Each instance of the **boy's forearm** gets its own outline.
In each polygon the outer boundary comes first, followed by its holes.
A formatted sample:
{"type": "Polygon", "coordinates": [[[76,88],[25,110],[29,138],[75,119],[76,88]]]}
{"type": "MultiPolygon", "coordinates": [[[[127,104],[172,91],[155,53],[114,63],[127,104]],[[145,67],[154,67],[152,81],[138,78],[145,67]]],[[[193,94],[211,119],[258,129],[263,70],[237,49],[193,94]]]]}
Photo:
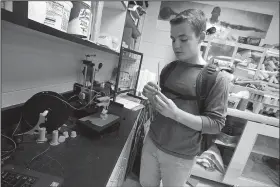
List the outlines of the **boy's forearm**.
{"type": "Polygon", "coordinates": [[[178,109],[175,113],[173,119],[174,120],[186,126],[195,130],[200,131],[202,130],[202,120],[200,116],[197,116],[184,111],[178,108],[178,109]]]}

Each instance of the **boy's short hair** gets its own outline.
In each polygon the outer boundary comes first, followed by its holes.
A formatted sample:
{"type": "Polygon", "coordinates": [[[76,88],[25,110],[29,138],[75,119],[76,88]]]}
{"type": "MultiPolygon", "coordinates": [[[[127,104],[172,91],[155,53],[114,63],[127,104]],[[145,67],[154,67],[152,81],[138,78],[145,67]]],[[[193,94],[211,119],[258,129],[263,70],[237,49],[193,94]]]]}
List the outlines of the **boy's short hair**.
{"type": "Polygon", "coordinates": [[[196,9],[188,9],[180,13],[174,18],[170,20],[170,24],[173,25],[182,24],[180,23],[186,22],[186,21],[190,23],[194,31],[196,36],[198,37],[200,34],[206,30],[206,18],[204,12],[200,10],[196,9]]]}

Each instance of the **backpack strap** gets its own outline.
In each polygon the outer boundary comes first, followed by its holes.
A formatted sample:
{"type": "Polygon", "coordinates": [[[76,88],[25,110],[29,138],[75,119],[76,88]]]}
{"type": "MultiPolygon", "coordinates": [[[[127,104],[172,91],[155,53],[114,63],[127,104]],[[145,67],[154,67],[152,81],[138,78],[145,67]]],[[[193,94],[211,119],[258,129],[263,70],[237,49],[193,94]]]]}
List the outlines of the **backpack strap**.
{"type": "Polygon", "coordinates": [[[196,94],[198,99],[198,103],[200,112],[201,114],[204,110],[204,105],[205,101],[209,94],[216,81],[217,76],[220,70],[216,65],[212,64],[208,64],[203,68],[197,78],[196,83],[197,87],[196,88],[196,94]]]}
{"type": "MultiPolygon", "coordinates": [[[[197,100],[197,96],[194,96],[184,95],[180,93],[165,86],[165,83],[168,78],[172,72],[176,67],[179,61],[173,61],[164,67],[161,73],[160,78],[160,85],[162,93],[167,92],[171,93],[181,99],[186,100],[197,100]]],[[[197,67],[201,68],[205,67],[203,65],[195,64],[188,64],[189,67],[197,67]]]]}
{"type": "Polygon", "coordinates": [[[171,73],[175,68],[178,63],[178,61],[172,61],[172,62],[168,64],[163,68],[161,73],[160,76],[160,86],[163,90],[164,87],[164,84],[167,79],[171,73]]]}
{"type": "MultiPolygon", "coordinates": [[[[200,113],[201,115],[204,111],[204,107],[205,101],[209,94],[216,81],[217,76],[220,70],[216,65],[212,64],[209,64],[203,68],[197,78],[197,82],[196,93],[198,98],[198,102],[200,113]]],[[[201,151],[201,153],[207,150],[211,147],[213,140],[215,137],[215,135],[206,134],[202,134],[201,151]]]]}

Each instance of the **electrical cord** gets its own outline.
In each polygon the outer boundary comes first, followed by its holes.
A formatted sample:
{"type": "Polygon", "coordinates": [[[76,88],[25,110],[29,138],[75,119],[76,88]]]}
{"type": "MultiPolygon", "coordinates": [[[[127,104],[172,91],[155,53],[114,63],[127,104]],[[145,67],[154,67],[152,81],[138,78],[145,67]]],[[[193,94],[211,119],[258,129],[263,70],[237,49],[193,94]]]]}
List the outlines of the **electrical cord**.
{"type": "MultiPolygon", "coordinates": [[[[80,108],[77,108],[71,105],[71,104],[64,100],[56,96],[48,94],[43,94],[46,95],[47,95],[58,99],[66,104],[66,105],[75,110],[81,110],[85,108],[89,105],[90,105],[90,103],[98,96],[102,96],[98,94],[100,94],[100,92],[96,92],[98,93],[88,102],[89,103],[84,106],[80,108]]],[[[96,103],[95,101],[94,103],[96,103]]]]}
{"type": "MultiPolygon", "coordinates": [[[[87,107],[97,96],[101,96],[100,94],[101,92],[94,91],[97,93],[85,106],[84,106],[80,108],[77,108],[73,106],[68,102],[63,100],[64,99],[59,98],[59,97],[48,94],[44,94],[44,95],[48,95],[49,96],[54,97],[65,103],[66,105],[75,110],[81,110],[87,107]]],[[[16,136],[24,135],[24,133],[16,134],[15,133],[19,126],[23,118],[22,112],[20,118],[20,119],[15,129],[12,134],[12,139],[15,135],[16,136]]],[[[28,125],[32,127],[25,119],[24,120],[28,125]]],[[[93,102],[96,103],[98,102],[93,102]]],[[[75,94],[74,96],[76,96],[75,94]]]]}
{"type": "Polygon", "coordinates": [[[79,96],[76,95],[71,96],[68,100],[69,101],[74,98],[79,96]]]}
{"type": "MultiPolygon", "coordinates": [[[[16,132],[18,128],[21,123],[23,117],[21,112],[21,114],[20,119],[16,127],[11,136],[13,139],[15,132],[16,132]]],[[[17,135],[19,135],[18,133],[17,135]]]]}
{"type": "Polygon", "coordinates": [[[3,157],[7,155],[15,150],[16,150],[17,146],[14,140],[11,138],[1,133],[1,137],[2,136],[9,140],[13,142],[14,146],[14,148],[12,150],[8,151],[4,154],[1,154],[1,157],[3,157]]]}
{"type": "Polygon", "coordinates": [[[26,164],[26,168],[29,169],[31,168],[29,167],[32,162],[37,158],[44,154],[45,153],[49,150],[51,146],[47,146],[49,147],[42,152],[35,156],[26,164]]]}
{"type": "Polygon", "coordinates": [[[59,161],[48,155],[46,155],[47,157],[57,162],[60,166],[62,170],[62,175],[64,175],[64,170],[65,170],[61,163],[59,161]]]}
{"type": "MultiPolygon", "coordinates": [[[[13,142],[14,146],[14,148],[12,150],[8,151],[1,155],[1,157],[3,157],[14,151],[17,147],[17,146],[14,140],[13,139],[14,136],[18,136],[22,135],[23,137],[24,133],[16,134],[15,133],[17,130],[19,126],[20,125],[23,118],[22,112],[20,118],[20,119],[17,125],[12,134],[11,138],[3,134],[0,135],[2,136],[13,142]]],[[[46,95],[57,98],[58,99],[66,104],[66,105],[75,110],[81,110],[87,107],[97,96],[101,96],[100,93],[102,92],[98,92],[94,91],[97,93],[84,107],[78,108],[77,108],[73,106],[69,103],[60,98],[49,94],[44,94],[46,95]]],[[[24,120],[27,124],[31,126],[25,119],[24,120]]]]}

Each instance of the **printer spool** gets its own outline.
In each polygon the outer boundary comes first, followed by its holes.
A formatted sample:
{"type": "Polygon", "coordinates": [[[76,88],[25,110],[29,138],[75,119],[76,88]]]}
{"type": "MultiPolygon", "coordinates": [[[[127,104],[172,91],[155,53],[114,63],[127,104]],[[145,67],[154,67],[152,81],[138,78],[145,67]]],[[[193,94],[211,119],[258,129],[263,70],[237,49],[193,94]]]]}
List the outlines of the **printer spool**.
{"type": "Polygon", "coordinates": [[[44,91],[38,93],[34,95],[28,100],[25,103],[22,110],[22,116],[23,120],[22,120],[20,128],[22,133],[28,132],[28,131],[32,130],[37,123],[39,119],[39,115],[46,110],[50,111],[46,117],[47,119],[44,124],[41,124],[40,127],[45,127],[47,132],[52,132],[57,129],[65,123],[70,115],[71,109],[63,101],[67,102],[67,100],[61,95],[55,92],[49,91],[44,91]]]}

